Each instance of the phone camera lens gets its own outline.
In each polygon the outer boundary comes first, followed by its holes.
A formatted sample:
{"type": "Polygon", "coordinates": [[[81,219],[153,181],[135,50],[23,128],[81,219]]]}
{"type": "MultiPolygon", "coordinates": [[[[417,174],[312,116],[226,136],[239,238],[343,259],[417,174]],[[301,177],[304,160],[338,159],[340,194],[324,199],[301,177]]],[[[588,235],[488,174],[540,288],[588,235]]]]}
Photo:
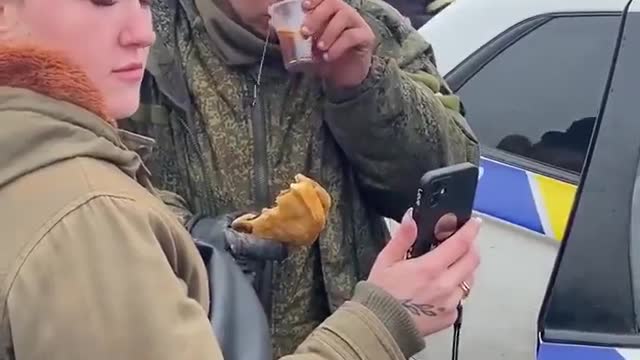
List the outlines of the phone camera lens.
{"type": "Polygon", "coordinates": [[[429,204],[431,207],[435,207],[438,204],[440,197],[438,194],[434,194],[429,200],[429,204]]]}
{"type": "Polygon", "coordinates": [[[433,187],[434,192],[439,192],[442,188],[443,187],[441,182],[434,182],[433,187]]]}

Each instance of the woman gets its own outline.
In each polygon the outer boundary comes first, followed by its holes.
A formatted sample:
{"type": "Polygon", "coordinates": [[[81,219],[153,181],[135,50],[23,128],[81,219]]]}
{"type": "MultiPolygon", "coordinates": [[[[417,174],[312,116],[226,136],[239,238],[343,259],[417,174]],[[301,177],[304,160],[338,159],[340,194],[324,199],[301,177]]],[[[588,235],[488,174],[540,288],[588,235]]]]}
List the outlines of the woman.
{"type": "MultiPolygon", "coordinates": [[[[165,206],[153,196],[148,173],[133,149],[148,149],[152,141],[130,133],[118,132],[113,119],[131,115],[137,109],[137,96],[149,47],[154,40],[148,3],[137,0],[58,0],[52,8],[50,0],[0,0],[0,117],[3,126],[0,136],[0,227],[4,231],[0,249],[0,359],[223,359],[208,322],[209,292],[204,264],[188,233],[165,206]]],[[[427,256],[407,261],[402,259],[415,236],[415,226],[408,216],[399,232],[380,255],[369,280],[358,285],[353,298],[317,329],[290,359],[405,359],[422,349],[422,337],[449,326],[456,317],[455,306],[465,294],[479,260],[472,244],[479,227],[475,221],[427,256]]]]}

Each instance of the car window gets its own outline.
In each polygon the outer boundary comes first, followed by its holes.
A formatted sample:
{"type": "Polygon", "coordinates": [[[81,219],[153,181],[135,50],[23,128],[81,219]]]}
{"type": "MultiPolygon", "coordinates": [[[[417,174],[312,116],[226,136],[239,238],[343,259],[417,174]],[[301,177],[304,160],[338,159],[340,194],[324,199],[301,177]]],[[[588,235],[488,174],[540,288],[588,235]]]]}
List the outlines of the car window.
{"type": "Polygon", "coordinates": [[[619,16],[595,16],[564,16],[552,18],[522,37],[487,63],[458,90],[467,112],[467,118],[483,145],[498,149],[572,172],[579,173],[582,167],[612,59],[619,22],[619,16]]]}

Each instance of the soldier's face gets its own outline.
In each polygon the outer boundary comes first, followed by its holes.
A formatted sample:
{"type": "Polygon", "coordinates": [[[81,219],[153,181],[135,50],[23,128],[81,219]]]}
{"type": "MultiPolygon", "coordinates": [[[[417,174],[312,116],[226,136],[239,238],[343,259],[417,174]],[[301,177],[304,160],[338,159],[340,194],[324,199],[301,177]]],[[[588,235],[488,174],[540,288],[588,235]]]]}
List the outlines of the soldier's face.
{"type": "MultiPolygon", "coordinates": [[[[246,27],[253,32],[263,37],[263,38],[267,36],[269,29],[269,16],[267,10],[270,5],[279,1],[280,0],[229,0],[235,12],[246,27]]],[[[271,39],[275,38],[275,34],[272,34],[271,39]]]]}
{"type": "Polygon", "coordinates": [[[152,28],[150,5],[149,0],[0,0],[0,42],[8,41],[39,46],[65,53],[70,60],[82,68],[104,96],[109,114],[116,119],[130,116],[137,109],[139,102],[139,89],[150,46],[155,38],[152,28]]]}

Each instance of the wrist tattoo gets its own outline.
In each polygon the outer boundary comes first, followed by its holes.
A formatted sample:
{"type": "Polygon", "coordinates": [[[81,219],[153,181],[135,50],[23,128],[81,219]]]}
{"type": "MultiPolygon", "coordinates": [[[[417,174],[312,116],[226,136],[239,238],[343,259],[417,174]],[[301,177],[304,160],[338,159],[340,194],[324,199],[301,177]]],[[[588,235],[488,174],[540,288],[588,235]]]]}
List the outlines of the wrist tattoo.
{"type": "Polygon", "coordinates": [[[435,310],[435,306],[430,304],[425,304],[415,303],[410,300],[401,300],[401,305],[410,312],[413,316],[420,316],[424,315],[434,317],[439,315],[435,310]]]}

